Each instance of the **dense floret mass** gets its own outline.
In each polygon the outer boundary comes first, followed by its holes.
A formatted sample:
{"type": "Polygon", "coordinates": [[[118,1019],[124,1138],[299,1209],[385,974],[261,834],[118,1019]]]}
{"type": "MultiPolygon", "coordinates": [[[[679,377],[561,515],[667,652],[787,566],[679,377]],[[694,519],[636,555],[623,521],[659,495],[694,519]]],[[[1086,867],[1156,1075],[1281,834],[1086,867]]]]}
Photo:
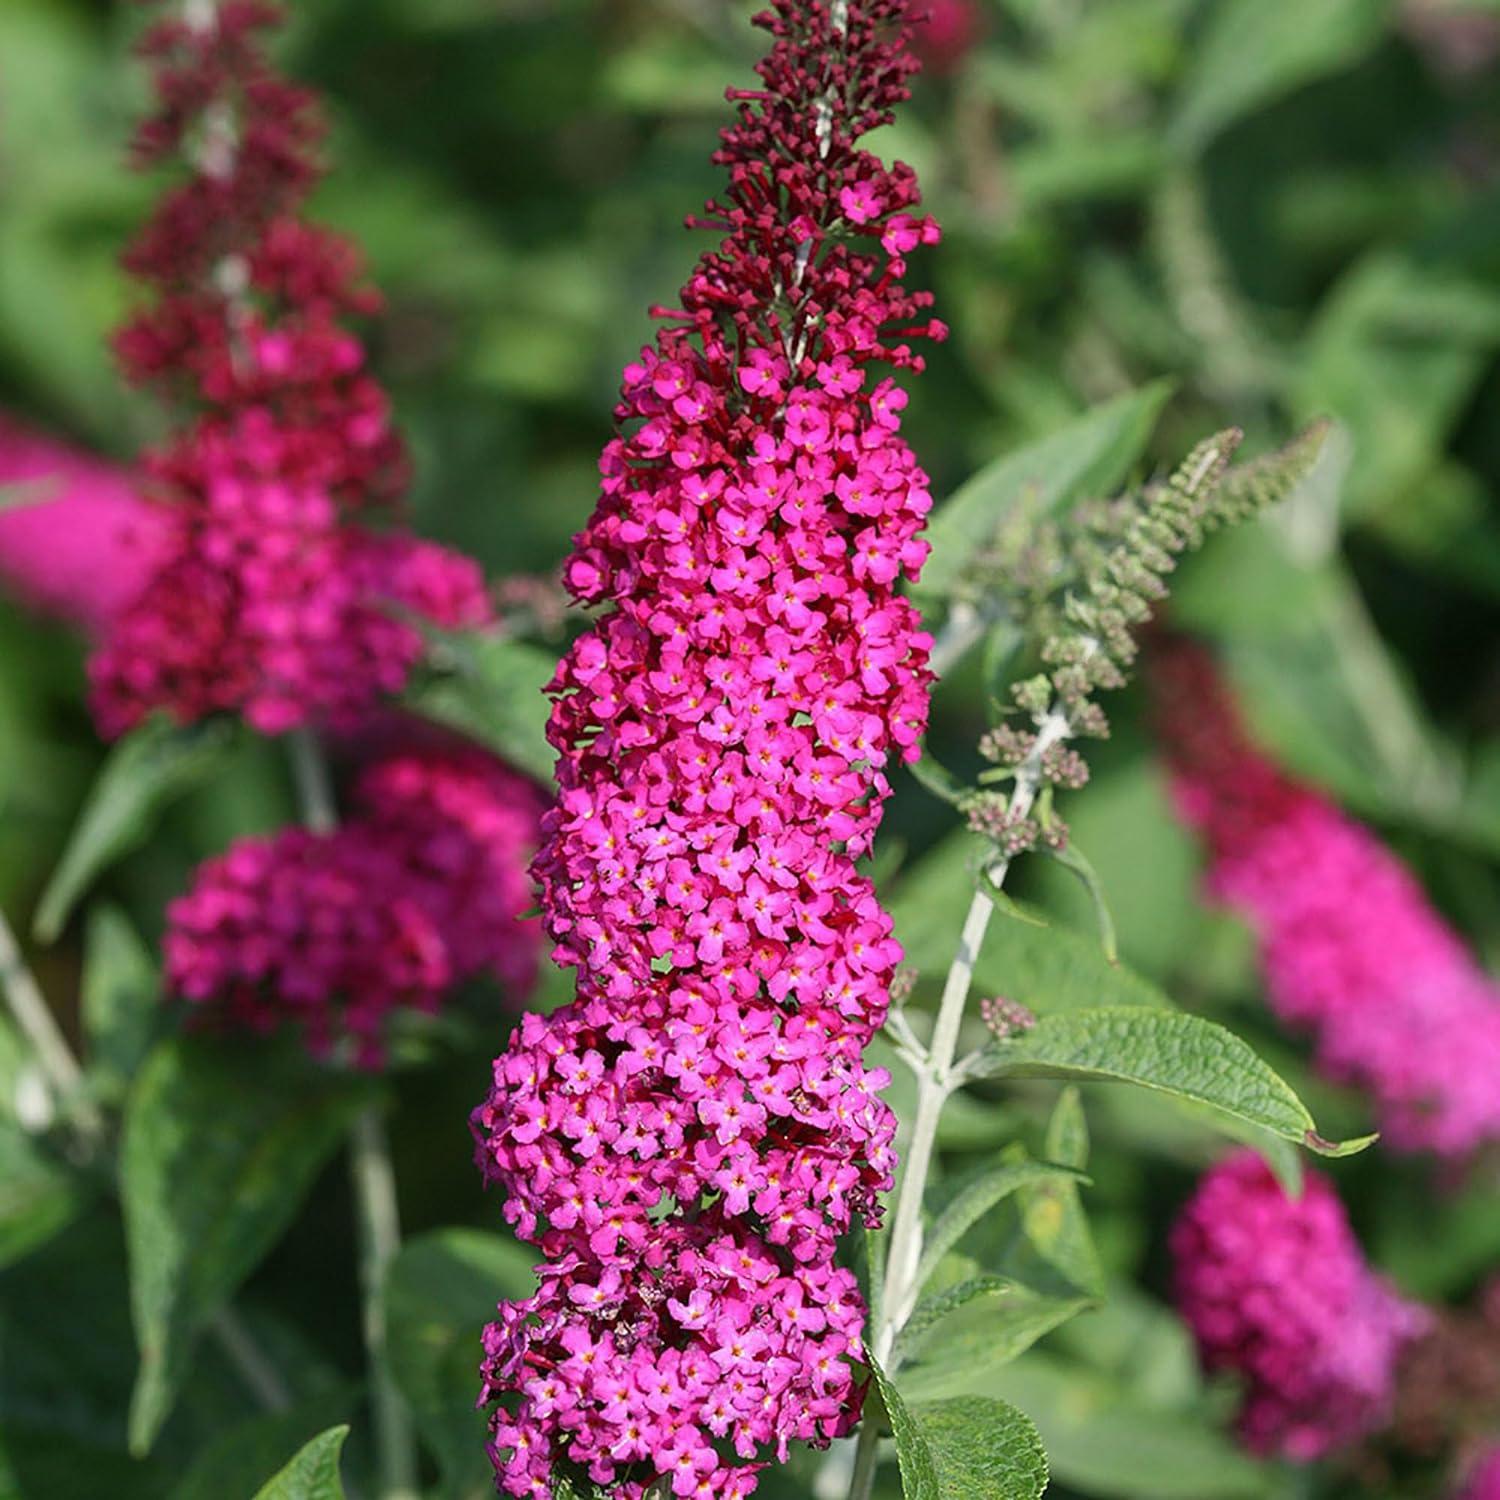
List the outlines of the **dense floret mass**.
{"type": "Polygon", "coordinates": [[[1366,1090],[1376,1104],[1387,1142],[1399,1149],[1463,1157],[1500,1134],[1500,992],[1429,902],[1413,876],[1369,830],[1348,817],[1323,795],[1282,772],[1251,744],[1210,658],[1200,648],[1181,641],[1161,644],[1152,667],[1178,806],[1209,848],[1209,892],[1247,919],[1257,935],[1269,999],[1280,1018],[1314,1037],[1319,1064],[1334,1079],[1366,1090]]]}
{"type": "Polygon", "coordinates": [[[182,158],[187,176],[168,192],[127,253],[124,264],[151,294],[116,339],[120,361],[130,380],[157,387],[194,414],[145,463],[147,487],[161,502],[170,538],[155,576],[123,612],[91,664],[95,712],[104,734],[119,735],[157,708],[188,722],[217,711],[242,713],[260,731],[274,734],[307,721],[350,723],[382,693],[400,689],[422,646],[412,615],[452,628],[483,623],[492,615],[476,565],[396,529],[372,529],[372,517],[388,523],[407,471],[386,395],[367,368],[363,347],[343,321],[379,308],[352,244],[300,218],[304,198],[320,174],[315,155],[323,129],[312,97],[272,71],[258,37],[280,14],[258,0],[199,0],[151,27],[142,47],[153,68],[156,108],[138,132],[137,155],[143,165],[182,158]]]}
{"type": "Polygon", "coordinates": [[[611,607],[563,660],[551,687],[560,790],[535,867],[557,960],[578,970],[578,1000],[545,1020],[529,1018],[495,1066],[495,1090],[473,1116],[481,1169],[507,1192],[506,1216],[549,1257],[536,1298],[505,1305],[487,1337],[484,1399],[520,1394],[494,1416],[494,1457],[502,1490],[544,1498],[554,1464],[567,1460],[629,1500],[661,1481],[679,1496],[749,1495],[759,1465],[794,1439],[823,1443],[853,1425],[863,1311],[851,1278],[832,1264],[836,1240],[856,1216],[872,1221],[891,1178],[893,1119],[860,1055],[884,1017],[900,948],[858,860],[869,851],[889,789],[885,766],[915,756],[926,717],[928,637],[896,584],[921,568],[928,483],[898,431],[905,393],[869,366],[921,367],[909,340],[944,333],[902,283],[907,252],[937,238],[908,167],[887,167],[854,144],[904,97],[911,70],[901,0],[784,0],[758,19],[776,40],[715,159],[730,170],[728,193],[692,223],[719,230],[654,342],[625,372],[617,432],[601,458],[602,496],[564,571],[578,600],[611,607]]]}
{"type": "Polygon", "coordinates": [[[1300,1199],[1290,1199],[1257,1155],[1240,1151],[1207,1173],[1171,1233],[1175,1297],[1207,1368],[1240,1374],[1245,1386],[1239,1421],[1241,1436],[1250,1449],[1307,1462],[1352,1442],[1381,1425],[1390,1412],[1398,1354],[1426,1325],[1426,1315],[1369,1270],[1335,1193],[1327,1180],[1309,1173],[1300,1199]]]}
{"type": "Polygon", "coordinates": [[[432,1013],[453,984],[485,972],[504,984],[509,998],[522,999],[534,981],[540,936],[535,920],[521,920],[531,900],[525,865],[536,844],[542,798],[525,780],[477,752],[395,754],[366,768],[355,785],[351,818],[329,834],[290,828],[272,837],[244,839],[200,868],[189,890],[169,907],[165,951],[167,985],[215,1022],[262,1031],[297,1023],[319,1053],[348,1048],[359,1065],[378,1065],[391,1015],[402,1008],[432,1013]]]}

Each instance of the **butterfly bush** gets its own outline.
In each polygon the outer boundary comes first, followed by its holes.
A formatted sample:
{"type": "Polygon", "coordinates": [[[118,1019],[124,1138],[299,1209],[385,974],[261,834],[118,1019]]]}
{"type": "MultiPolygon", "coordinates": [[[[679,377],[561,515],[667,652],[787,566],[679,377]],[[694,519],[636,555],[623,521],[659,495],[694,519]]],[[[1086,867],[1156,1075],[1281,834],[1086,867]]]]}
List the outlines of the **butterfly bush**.
{"type": "Polygon", "coordinates": [[[1386,1141],[1398,1149],[1462,1157],[1500,1134],[1500,992],[1429,903],[1415,879],[1369,830],[1350,819],[1319,793],[1283,773],[1251,744],[1206,652],[1179,640],[1158,650],[1153,668],[1178,808],[1208,845],[1210,893],[1247,919],[1257,935],[1270,1003],[1282,1020],[1313,1035],[1319,1064],[1331,1078],[1366,1090],[1377,1106],[1386,1141]]]}
{"type": "Polygon", "coordinates": [[[315,155],[323,130],[313,98],[272,71],[258,37],[280,14],[259,0],[197,0],[150,27],[142,47],[152,66],[156,108],[138,131],[135,154],[143,166],[181,158],[187,174],[162,200],[125,255],[125,265],[149,294],[115,341],[128,379],[160,388],[196,414],[144,460],[147,482],[163,500],[170,535],[151,582],[119,616],[91,664],[94,709],[103,733],[119,735],[157,708],[187,722],[220,710],[241,713],[256,729],[274,734],[308,721],[351,722],[381,693],[399,690],[422,647],[412,615],[454,627],[484,623],[491,613],[476,564],[389,525],[407,470],[385,393],[368,371],[364,350],[343,320],[378,308],[352,244],[300,217],[303,201],[320,174],[315,155]]]}
{"type": "Polygon", "coordinates": [[[528,1016],[494,1067],[494,1090],[472,1117],[481,1171],[506,1192],[505,1217],[546,1256],[534,1296],[504,1304],[486,1333],[481,1403],[494,1403],[492,1459],[504,1493],[548,1497],[553,1464],[566,1459],[627,1500],[662,1482],[674,1495],[730,1500],[753,1493],[761,1467],[795,1440],[823,1444],[854,1425],[863,1392],[854,1384],[864,1313],[853,1275],[834,1261],[836,1241],[856,1217],[873,1224],[892,1175],[894,1120],[860,1054],[882,1022],[900,949],[859,861],[869,850],[888,794],[887,761],[915,759],[927,712],[929,638],[895,586],[924,562],[928,482],[899,433],[905,392],[870,367],[922,368],[909,340],[946,332],[902,282],[907,252],[938,239],[909,167],[886,165],[854,144],[904,100],[912,71],[902,0],[782,0],[756,19],[775,39],[714,160],[729,171],[728,193],[688,223],[718,231],[654,341],[624,372],[617,433],[601,456],[602,495],[564,570],[575,598],[607,609],[565,656],[551,685],[559,791],[534,868],[556,961],[578,969],[576,1001],[549,1017],[528,1016]]]}
{"type": "Polygon", "coordinates": [[[1170,1234],[1175,1299],[1209,1370],[1236,1372],[1246,1382],[1238,1429],[1248,1448],[1306,1462],[1352,1442],[1385,1423],[1394,1393],[1396,1362],[1404,1346],[1425,1330],[1427,1315],[1369,1269],[1335,1192],[1324,1177],[1309,1173],[1300,1199],[1289,1198],[1259,1157],[1247,1151],[1234,1154],[1205,1174],[1170,1234]]]}
{"type": "Polygon", "coordinates": [[[534,921],[520,920],[531,900],[525,866],[536,846],[541,797],[524,779],[476,751],[412,752],[389,756],[366,767],[354,785],[352,817],[328,834],[292,828],[270,837],[243,839],[199,869],[188,892],[170,904],[164,947],[167,986],[217,1022],[268,1032],[287,1022],[301,1024],[315,1052],[350,1044],[356,1063],[381,1063],[386,1024],[398,1008],[433,1013],[452,985],[484,972],[501,981],[511,997],[523,997],[535,979],[538,944],[534,921]]]}
{"type": "Polygon", "coordinates": [[[0,415],[0,580],[25,604],[94,633],[102,632],[141,591],[160,562],[166,544],[168,524],[163,510],[144,501],[126,470],[0,415]]]}

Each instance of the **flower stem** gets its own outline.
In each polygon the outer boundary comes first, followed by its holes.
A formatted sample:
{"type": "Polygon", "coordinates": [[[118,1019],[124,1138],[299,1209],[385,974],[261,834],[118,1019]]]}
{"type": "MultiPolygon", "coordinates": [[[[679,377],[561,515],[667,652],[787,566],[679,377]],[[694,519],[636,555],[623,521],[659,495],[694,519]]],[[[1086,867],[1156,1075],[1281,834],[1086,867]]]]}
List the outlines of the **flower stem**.
{"type": "Polygon", "coordinates": [[[386,1360],[387,1332],[383,1294],[387,1271],[401,1244],[396,1186],[386,1134],[378,1107],[370,1106],[357,1117],[351,1139],[351,1160],[360,1242],[360,1275],[363,1298],[363,1329],[369,1367],[381,1500],[416,1500],[418,1492],[415,1439],[406,1402],[391,1377],[386,1360]]]}
{"type": "MultiPolygon", "coordinates": [[[[416,1500],[419,1491],[415,1435],[405,1399],[391,1377],[386,1356],[387,1332],[383,1289],[389,1267],[400,1248],[401,1236],[397,1193],[388,1140],[378,1104],[369,1106],[356,1118],[350,1140],[350,1159],[358,1235],[363,1328],[374,1425],[380,1500],[416,1500]]],[[[303,823],[313,833],[326,836],[337,829],[337,810],[327,763],[315,732],[302,726],[287,738],[303,823]]]]}
{"type": "Polygon", "coordinates": [[[0,911],[0,979],[9,1012],[34,1051],[38,1065],[61,1112],[75,1125],[86,1147],[93,1147],[103,1135],[104,1122],[94,1102],[87,1094],[83,1074],[30,968],[24,961],[18,943],[4,914],[0,911]]]}
{"type": "MultiPolygon", "coordinates": [[[[946,977],[931,1042],[918,1074],[917,1108],[890,1234],[880,1317],[871,1342],[872,1353],[889,1375],[895,1372],[895,1342],[915,1308],[920,1290],[916,1277],[923,1247],[922,1207],[942,1109],[963,1075],[954,1076],[954,1058],[974,971],[994,907],[988,889],[982,885],[974,892],[955,955],[946,977]]],[[[1042,760],[1048,749],[1072,736],[1068,715],[1056,706],[1042,718],[1033,747],[1017,769],[1008,811],[1021,819],[1030,814],[1042,784],[1042,760]]],[[[869,1500],[876,1471],[878,1433],[874,1422],[862,1423],[848,1500],[869,1500]]],[[[1009,857],[998,857],[987,867],[988,887],[1002,888],[1011,864],[1009,857]]]]}

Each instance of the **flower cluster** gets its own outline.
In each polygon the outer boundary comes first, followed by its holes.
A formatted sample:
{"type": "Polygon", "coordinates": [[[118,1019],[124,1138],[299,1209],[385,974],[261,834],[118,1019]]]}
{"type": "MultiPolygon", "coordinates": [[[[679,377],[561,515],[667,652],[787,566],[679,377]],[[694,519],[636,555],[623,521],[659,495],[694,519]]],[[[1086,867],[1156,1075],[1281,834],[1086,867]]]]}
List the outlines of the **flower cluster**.
{"type": "Polygon", "coordinates": [[[1459,1495],[1459,1500],[1500,1500],[1500,1447],[1490,1449],[1471,1470],[1459,1495]]]}
{"type": "Polygon", "coordinates": [[[149,486],[165,500],[171,539],[154,578],[118,619],[91,666],[96,716],[104,733],[116,735],[160,707],[186,722],[217,711],[240,712],[262,732],[277,733],[311,719],[347,723],[380,693],[399,689],[422,647],[412,614],[452,627],[480,624],[491,616],[479,571],[470,561],[396,530],[373,530],[361,517],[388,513],[405,480],[405,464],[384,393],[366,369],[364,350],[341,320],[374,310],[379,300],[361,281],[358,254],[346,241],[298,217],[318,173],[314,153],[322,130],[312,98],[271,71],[257,37],[279,14],[260,0],[198,0],[151,27],[143,46],[153,65],[157,109],[138,132],[137,153],[144,165],[177,156],[189,163],[186,178],[167,194],[126,255],[126,266],[153,294],[117,337],[118,354],[129,378],[162,387],[197,413],[145,462],[149,486]]]}
{"type": "Polygon", "coordinates": [[[1239,1422],[1242,1439],[1253,1450],[1307,1462],[1361,1437],[1384,1422],[1391,1404],[1396,1361],[1404,1345],[1424,1331],[1427,1314],[1403,1300],[1367,1266],[1331,1184],[1309,1173],[1301,1198],[1289,1198],[1257,1155],[1242,1150],[1207,1172],[1170,1234],[1175,1299],[1208,1369],[1235,1371],[1246,1382],[1239,1422]]]}
{"type": "Polygon", "coordinates": [[[577,1001],[546,1019],[528,1018],[494,1066],[494,1091],[473,1117],[481,1170],[507,1192],[506,1217],[547,1256],[534,1297],[504,1305],[487,1335],[483,1398],[520,1397],[492,1418],[498,1483],[510,1495],[547,1497],[554,1463],[572,1462],[628,1500],[660,1482],[681,1497],[748,1496],[769,1452],[847,1432],[860,1405],[849,1358],[859,1356],[863,1311],[852,1275],[832,1263],[836,1240],[856,1214],[872,1222],[891,1176],[893,1120],[860,1053],[882,1021],[900,949],[858,859],[869,851],[887,794],[886,761],[914,758],[926,715],[928,638],[895,584],[921,567],[928,484],[898,432],[905,393],[867,368],[874,361],[920,369],[909,339],[945,331],[921,316],[929,297],[903,288],[906,252],[937,239],[908,167],[887,167],[854,144],[908,94],[904,0],[781,0],[758,20],[776,39],[715,159],[730,170],[728,194],[691,223],[720,229],[651,347],[625,370],[617,436],[602,457],[602,497],[564,572],[577,599],[614,606],[566,655],[551,686],[560,789],[535,866],[556,959],[579,970],[577,1001]]]}
{"type": "Polygon", "coordinates": [[[1314,1036],[1319,1064],[1332,1078],[1365,1089],[1375,1101],[1386,1140],[1399,1149],[1463,1156],[1500,1135],[1500,993],[1429,903],[1414,878],[1375,837],[1316,792],[1286,776],[1250,744],[1207,653],[1183,641],[1164,641],[1155,656],[1153,675],[1180,809],[1209,845],[1209,890],[1248,920],[1257,933],[1270,1001],[1280,1018],[1314,1036]]]}
{"type": "Polygon", "coordinates": [[[168,524],[162,511],[141,499],[127,474],[116,466],[0,416],[0,491],[15,487],[16,494],[0,496],[0,577],[27,605],[96,633],[104,630],[142,590],[163,555],[168,524]]]}
{"type": "Polygon", "coordinates": [[[168,986],[214,1018],[264,1032],[290,1021],[301,1024],[316,1051],[352,1042],[360,1064],[378,1063],[386,1022],[398,1007],[432,1012],[451,985],[485,971],[521,997],[534,981],[539,940],[535,922],[520,920],[531,901],[524,865],[536,846],[542,800],[528,783],[477,751],[396,754],[368,765],[355,783],[353,816],[326,836],[292,828],[269,838],[245,839],[200,868],[189,891],[170,905],[164,946],[168,986]]]}

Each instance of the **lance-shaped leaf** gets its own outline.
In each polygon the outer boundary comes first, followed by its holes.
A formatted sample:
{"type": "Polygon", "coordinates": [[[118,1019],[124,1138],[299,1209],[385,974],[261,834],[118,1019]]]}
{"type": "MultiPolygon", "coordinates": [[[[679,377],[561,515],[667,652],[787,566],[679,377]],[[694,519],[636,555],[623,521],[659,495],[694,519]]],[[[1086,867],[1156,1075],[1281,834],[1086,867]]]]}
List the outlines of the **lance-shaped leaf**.
{"type": "Polygon", "coordinates": [[[345,1492],[341,1482],[339,1467],[341,1449],[350,1429],[346,1424],[326,1431],[306,1444],[291,1461],[258,1491],[253,1500],[345,1500],[345,1492]]]}
{"type": "Polygon", "coordinates": [[[918,1287],[926,1283],[944,1257],[990,1209],[1021,1188],[1050,1179],[1073,1179],[1080,1175],[1067,1168],[1044,1162],[1027,1161],[1002,1164],[987,1170],[964,1186],[940,1213],[926,1234],[915,1280],[918,1287]]]}
{"type": "Polygon", "coordinates": [[[88,914],[81,999],[91,1083],[103,1098],[114,1100],[122,1095],[148,1048],[153,1028],[161,1015],[159,971],[149,949],[122,912],[116,907],[98,904],[88,914]]]}
{"type": "Polygon", "coordinates": [[[1145,1008],[1112,1006],[1042,1017],[1032,1029],[986,1048],[973,1069],[978,1076],[1046,1078],[1131,1083],[1198,1103],[1326,1155],[1342,1155],[1363,1148],[1372,1138],[1333,1144],[1318,1135],[1312,1117],[1294,1091],[1239,1038],[1215,1023],[1193,1015],[1145,1008]]]}
{"type": "MultiPolygon", "coordinates": [[[[867,1356],[874,1388],[895,1440],[903,1496],[908,1500],[942,1500],[936,1461],[923,1433],[893,1383],[872,1356],[867,1356]]],[[[867,1410],[865,1420],[872,1420],[874,1414],[867,1410]]]]}
{"type": "MultiPolygon", "coordinates": [[[[1075,1286],[1095,1298],[1103,1297],[1103,1274],[1080,1197],[1078,1177],[1060,1174],[1021,1188],[1021,1225],[1033,1248],[1075,1286]]],[[[1048,1159],[1081,1171],[1087,1165],[1089,1146],[1087,1122],[1077,1089],[1071,1086],[1062,1090],[1048,1124],[1045,1146],[1048,1159]]]]}
{"type": "Polygon", "coordinates": [[[304,1058],[272,1048],[231,1047],[199,1039],[172,1039],[150,1054],[127,1100],[121,1151],[121,1186],[129,1256],[132,1312],[141,1359],[130,1412],[130,1443],[137,1454],[150,1448],[186,1376],[196,1335],[284,1233],[320,1171],[372,1095],[369,1083],[314,1069],[304,1058]]]}
{"type": "Polygon", "coordinates": [[[224,766],[236,737],[236,728],[229,720],[213,720],[186,727],[176,726],[162,716],[147,721],[114,745],[90,791],[68,843],[38,905],[34,929],[39,940],[52,942],[61,932],[75,903],[104,869],[147,839],[161,807],[216,774],[224,766]]]}

